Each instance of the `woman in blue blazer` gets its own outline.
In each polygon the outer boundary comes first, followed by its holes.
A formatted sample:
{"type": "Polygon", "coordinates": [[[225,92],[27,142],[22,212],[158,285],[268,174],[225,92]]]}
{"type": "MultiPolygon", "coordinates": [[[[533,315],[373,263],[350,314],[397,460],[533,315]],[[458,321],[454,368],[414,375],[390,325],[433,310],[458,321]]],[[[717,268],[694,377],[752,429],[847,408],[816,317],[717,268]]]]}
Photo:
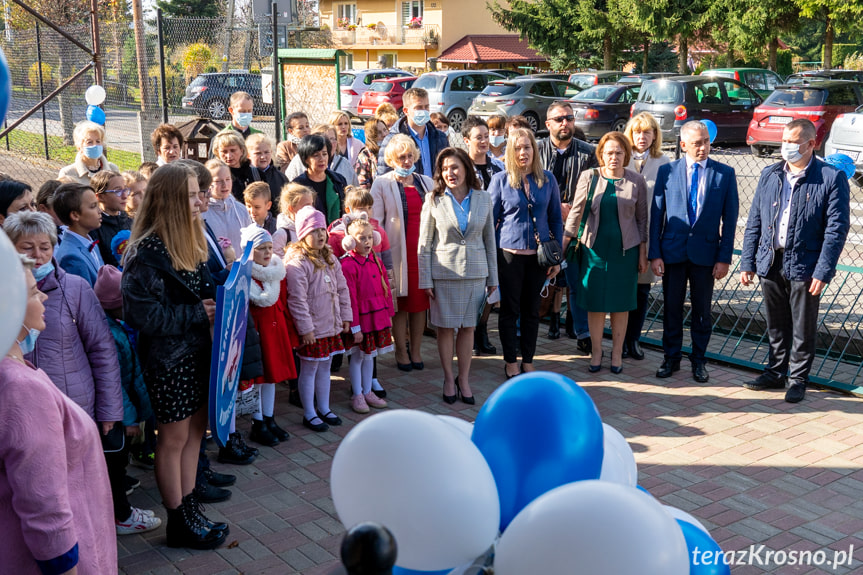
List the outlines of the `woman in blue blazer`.
{"type": "Polygon", "coordinates": [[[559,189],[553,174],[542,169],[535,137],[529,129],[520,128],[510,132],[506,152],[506,171],[493,176],[489,189],[492,201],[498,248],[498,272],[501,295],[501,306],[499,318],[499,331],[504,353],[506,377],[511,378],[521,372],[533,372],[533,360],[538,332],[540,295],[546,281],[552,280],[560,270],[559,266],[540,268],[537,258],[537,241],[546,242],[553,238],[562,241],[563,227],[559,189]],[[516,321],[520,316],[520,338],[517,334],[516,321]],[[521,368],[516,364],[520,350],[522,361],[521,368]]]}

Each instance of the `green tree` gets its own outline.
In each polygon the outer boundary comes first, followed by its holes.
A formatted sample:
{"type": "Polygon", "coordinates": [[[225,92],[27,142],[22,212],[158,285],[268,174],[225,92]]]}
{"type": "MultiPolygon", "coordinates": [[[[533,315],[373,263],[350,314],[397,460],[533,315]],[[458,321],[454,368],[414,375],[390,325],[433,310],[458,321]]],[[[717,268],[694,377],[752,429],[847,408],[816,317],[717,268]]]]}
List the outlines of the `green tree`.
{"type": "Polygon", "coordinates": [[[661,40],[676,41],[678,46],[678,73],[688,74],[688,50],[690,41],[695,38],[699,31],[709,28],[710,22],[708,11],[711,4],[710,0],[620,0],[619,10],[629,18],[630,27],[643,34],[648,35],[654,41],[661,40]]]}
{"type": "Polygon", "coordinates": [[[729,56],[733,61],[737,51],[746,60],[758,59],[763,60],[765,49],[768,51],[767,68],[776,71],[779,45],[779,36],[796,30],[800,24],[799,8],[786,0],[714,0],[707,11],[709,20],[723,25],[711,29],[713,38],[728,44],[729,56]]]}
{"type": "Polygon", "coordinates": [[[217,0],[156,0],[157,7],[161,9],[165,17],[177,17],[212,18],[219,17],[223,11],[221,3],[217,0]]]}
{"type": "Polygon", "coordinates": [[[863,3],[855,0],[793,0],[800,9],[800,16],[824,22],[825,26],[823,50],[823,69],[830,69],[832,65],[833,42],[837,33],[860,29],[860,20],[863,15],[863,3]]]}

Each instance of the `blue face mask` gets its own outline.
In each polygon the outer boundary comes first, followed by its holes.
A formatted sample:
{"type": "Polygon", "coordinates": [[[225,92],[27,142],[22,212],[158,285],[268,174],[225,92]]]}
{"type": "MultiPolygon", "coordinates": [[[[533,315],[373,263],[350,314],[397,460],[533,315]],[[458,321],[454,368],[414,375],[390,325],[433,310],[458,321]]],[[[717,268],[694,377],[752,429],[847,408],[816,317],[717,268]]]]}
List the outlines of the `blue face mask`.
{"type": "Polygon", "coordinates": [[[102,145],[95,145],[93,146],[85,146],[83,150],[83,154],[90,159],[99,159],[103,154],[103,149],[102,145]]]}
{"type": "Polygon", "coordinates": [[[24,355],[31,353],[35,348],[35,344],[40,332],[40,331],[34,328],[29,330],[27,336],[21,341],[17,341],[18,344],[21,350],[24,355]]]}
{"type": "Polygon", "coordinates": [[[494,147],[498,147],[502,145],[503,144],[505,140],[505,136],[499,135],[497,136],[491,136],[489,137],[489,141],[490,145],[494,147]]]}
{"type": "Polygon", "coordinates": [[[412,119],[415,124],[419,126],[423,126],[430,121],[430,112],[426,110],[418,110],[413,113],[412,119]]]}
{"type": "Polygon", "coordinates": [[[50,261],[45,264],[33,269],[32,272],[37,282],[41,281],[43,279],[52,273],[55,269],[53,262],[50,261]]]}
{"type": "Polygon", "coordinates": [[[248,127],[251,123],[253,118],[253,113],[236,113],[235,120],[238,125],[244,128],[248,127]]]}
{"type": "Polygon", "coordinates": [[[415,165],[411,165],[410,167],[406,169],[401,167],[394,168],[394,171],[398,177],[407,177],[414,173],[415,169],[415,165]]]}

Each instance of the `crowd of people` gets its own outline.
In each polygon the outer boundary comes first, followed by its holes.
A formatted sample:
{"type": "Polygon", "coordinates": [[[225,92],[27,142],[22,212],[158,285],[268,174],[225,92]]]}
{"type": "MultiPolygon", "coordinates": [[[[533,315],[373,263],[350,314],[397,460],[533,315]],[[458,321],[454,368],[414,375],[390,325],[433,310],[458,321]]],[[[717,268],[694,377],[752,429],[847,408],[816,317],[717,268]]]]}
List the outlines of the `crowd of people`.
{"type": "MultiPolygon", "coordinates": [[[[231,123],[211,141],[212,158],[204,164],[182,159],[185,139],[173,125],[161,125],[151,136],[157,161],[123,174],[105,158],[106,132],[100,125],[84,121],[75,128],[76,160],[36,191],[15,179],[0,180],[0,223],[25,262],[29,294],[26,316],[15,345],[0,364],[0,417],[0,523],[6,526],[0,554],[20,573],[113,572],[116,556],[112,536],[156,530],[162,523],[154,511],[131,507],[126,496],[140,483],[126,475],[128,461],[152,469],[167,512],[167,545],[208,550],[224,543],[230,526],[207,519],[202,504],[226,500],[236,476],[212,470],[204,448],[216,292],[247,245],[252,245],[252,283],[239,395],[254,398],[249,442],[269,448],[291,437],[273,416],[279,383],[287,383],[288,401],[302,410],[302,426],[319,433],[343,422],[330,405],[330,377],[347,354],[352,410],[360,414],[387,407],[385,388],[377,375],[377,357],[393,351],[395,368],[404,372],[424,370],[423,335],[433,326],[442,370],[442,401],[472,403],[471,356],[497,353],[488,336],[489,315],[496,306],[505,378],[534,371],[540,318],[549,316],[548,338],[561,338],[561,328],[588,357],[584,370],[622,372],[625,359],[644,360],[640,343],[652,282],[662,279],[664,359],[655,376],[665,379],[681,368],[686,287],[692,310],[690,363],[695,382],[706,383],[713,283],[729,274],[739,208],[735,169],[712,159],[706,125],[692,120],[680,129],[681,159],[671,162],[662,152],[662,133],[656,119],[644,112],[631,119],[624,132],[609,132],[594,146],[583,140],[568,102],[553,102],[547,113],[548,136],[538,141],[523,117],[466,118],[457,136],[442,118],[429,113],[428,93],[409,88],[401,117],[387,104],[364,125],[365,143],[352,136],[350,118],[339,110],[314,127],[302,111],[287,116],[285,141],[277,142],[252,127],[252,98],[242,91],[231,96],[231,123]],[[602,350],[606,316],[610,316],[612,343],[608,364],[602,350]]],[[[843,175],[814,155],[815,127],[808,120],[794,120],[784,130],[781,161],[763,171],[749,214],[742,250],[740,282],[749,285],[758,274],[766,302],[770,363],[749,389],[787,388],[786,402],[803,400],[813,359],[819,296],[834,274],[849,228],[849,186],[843,175]]],[[[235,465],[250,464],[259,453],[237,430],[235,417],[217,461],[235,465]]]]}

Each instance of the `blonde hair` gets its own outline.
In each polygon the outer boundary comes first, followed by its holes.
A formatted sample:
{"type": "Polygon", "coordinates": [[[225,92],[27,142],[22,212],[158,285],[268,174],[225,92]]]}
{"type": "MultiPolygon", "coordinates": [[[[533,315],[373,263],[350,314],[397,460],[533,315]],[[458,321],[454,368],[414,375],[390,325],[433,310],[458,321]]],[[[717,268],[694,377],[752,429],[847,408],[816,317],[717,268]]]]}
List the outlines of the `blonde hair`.
{"type": "Polygon", "coordinates": [[[323,247],[319,250],[314,250],[309,245],[304,238],[296,242],[291,243],[286,254],[285,260],[297,258],[306,258],[312,263],[316,270],[321,270],[334,265],[335,261],[332,250],[328,243],[325,243],[323,247]]]}
{"type": "Polygon", "coordinates": [[[405,152],[410,151],[414,154],[414,164],[420,160],[420,151],[412,138],[404,134],[399,133],[394,135],[387,144],[384,154],[385,163],[392,168],[395,168],[397,163],[397,156],[405,152]]]}
{"type": "Polygon", "coordinates": [[[232,108],[236,108],[238,104],[239,104],[246,100],[250,101],[253,105],[254,102],[250,94],[244,91],[237,91],[232,93],[230,99],[230,105],[232,108]]]}
{"type": "Polygon", "coordinates": [[[266,201],[272,201],[272,193],[269,184],[263,181],[259,181],[248,184],[243,193],[244,200],[247,204],[257,198],[265,198],[266,201]]]}
{"type": "Polygon", "coordinates": [[[212,148],[213,155],[218,157],[222,148],[233,145],[239,147],[241,151],[240,163],[248,159],[248,154],[245,141],[241,134],[234,130],[228,130],[217,134],[213,139],[212,148]]]}
{"type": "Polygon", "coordinates": [[[268,135],[264,133],[256,133],[249,136],[245,141],[245,145],[247,149],[250,149],[258,146],[262,143],[267,144],[273,151],[276,146],[274,139],[268,135]]]}
{"type": "Polygon", "coordinates": [[[162,166],[155,171],[149,180],[145,195],[134,221],[129,244],[126,251],[125,261],[131,260],[142,240],[154,235],[159,237],[167,250],[173,267],[178,270],[193,271],[208,259],[208,246],[202,226],[199,221],[193,219],[189,201],[189,192],[188,181],[197,177],[188,167],[172,163],[162,166]]]}
{"type": "Polygon", "coordinates": [[[379,105],[376,109],[374,114],[375,118],[384,122],[388,128],[399,119],[399,114],[395,107],[390,102],[386,102],[379,105]]]}
{"type": "Polygon", "coordinates": [[[302,197],[310,196],[313,204],[316,198],[316,192],[312,189],[303,185],[294,183],[290,183],[285,185],[282,189],[279,201],[279,208],[281,213],[290,216],[289,208],[295,209],[302,197]]]}
{"type": "Polygon", "coordinates": [[[514,189],[522,189],[522,179],[525,174],[521,174],[517,166],[516,141],[523,136],[528,138],[533,151],[533,156],[531,164],[526,172],[533,175],[537,185],[541,188],[545,183],[545,176],[539,156],[538,147],[533,133],[530,129],[524,128],[510,129],[505,154],[505,165],[509,183],[514,189]]]}
{"type": "Polygon", "coordinates": [[[124,179],[125,185],[131,186],[139,182],[146,182],[148,181],[147,177],[142,174],[139,171],[129,170],[123,172],[122,175],[124,179]]]}
{"type": "Polygon", "coordinates": [[[642,132],[653,131],[654,135],[654,139],[649,149],[649,157],[658,158],[662,156],[662,132],[657,120],[650,112],[641,112],[627,122],[624,134],[631,143],[634,150],[634,141],[633,132],[642,132]]]}
{"type": "Polygon", "coordinates": [[[350,123],[350,116],[345,112],[341,110],[334,110],[330,115],[327,123],[333,127],[335,127],[341,118],[343,117],[348,120],[349,125],[350,123]]]}
{"type": "Polygon", "coordinates": [[[368,208],[372,207],[374,203],[374,199],[369,190],[363,187],[349,185],[345,187],[345,207],[350,208],[352,211],[357,208],[367,207],[368,208]]]}
{"type": "Polygon", "coordinates": [[[80,146],[87,134],[92,133],[98,133],[103,146],[106,144],[106,132],[103,126],[89,120],[85,120],[76,125],[73,131],[73,141],[76,147],[80,146]]]}

